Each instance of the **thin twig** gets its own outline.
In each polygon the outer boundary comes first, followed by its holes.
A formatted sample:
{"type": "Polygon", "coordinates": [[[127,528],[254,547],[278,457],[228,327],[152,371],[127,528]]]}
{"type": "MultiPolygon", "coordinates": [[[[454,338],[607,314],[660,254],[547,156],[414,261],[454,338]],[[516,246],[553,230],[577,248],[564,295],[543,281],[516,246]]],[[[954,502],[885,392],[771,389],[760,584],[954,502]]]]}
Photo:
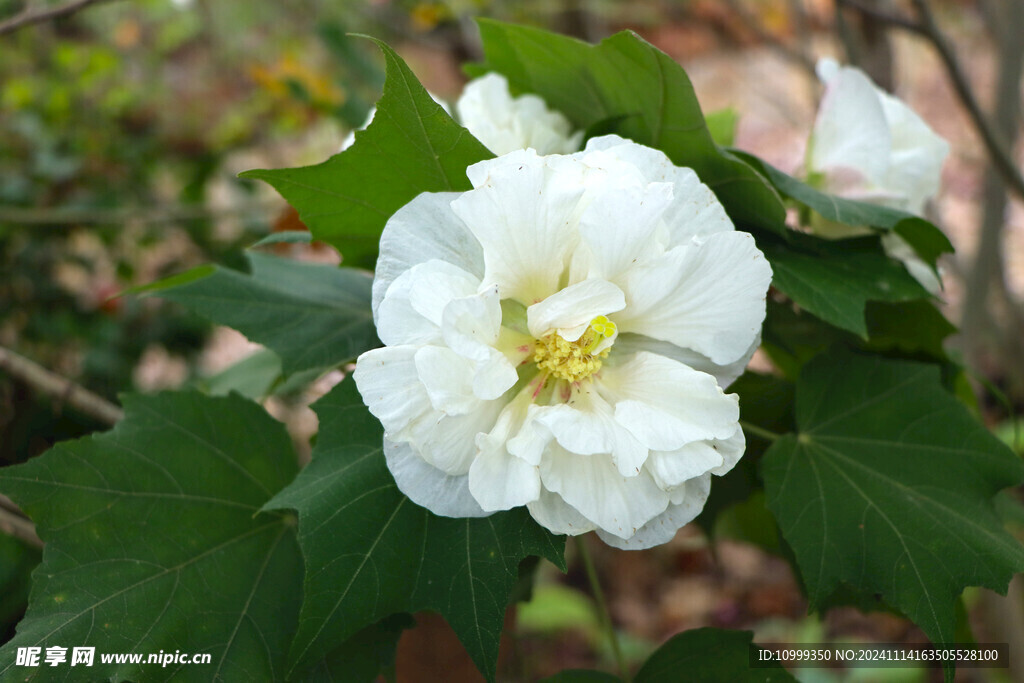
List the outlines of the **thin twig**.
{"type": "Polygon", "coordinates": [[[19,539],[33,547],[42,548],[43,543],[36,533],[35,526],[13,503],[7,504],[9,500],[4,496],[0,497],[0,518],[0,532],[19,539]]]}
{"type": "Polygon", "coordinates": [[[915,22],[906,18],[877,10],[857,0],[836,0],[841,4],[858,10],[897,27],[910,31],[925,38],[936,50],[958,95],[982,139],[996,169],[1007,184],[1020,198],[1024,199],[1024,176],[1016,166],[1008,146],[1003,140],[999,132],[982,111],[957,59],[954,49],[936,23],[927,0],[911,0],[920,18],[915,22]]]}
{"type": "Polygon", "coordinates": [[[46,369],[32,361],[4,347],[0,347],[0,368],[15,377],[44,393],[58,398],[80,411],[105,423],[114,424],[123,418],[123,411],[117,406],[78,384],[46,369]]]}
{"type": "Polygon", "coordinates": [[[63,5],[34,11],[29,5],[20,13],[0,23],[0,35],[11,33],[24,27],[67,16],[81,10],[90,5],[109,1],[111,0],[74,0],[63,5]]]}
{"type": "Polygon", "coordinates": [[[762,28],[762,22],[736,0],[725,0],[726,6],[744,23],[744,28],[752,32],[757,39],[773,48],[781,55],[797,64],[813,76],[815,75],[815,63],[802,49],[795,48],[773,33],[762,28]]]}
{"type": "Polygon", "coordinates": [[[611,619],[611,615],[587,545],[587,538],[583,535],[574,537],[579,554],[583,562],[585,571],[596,603],[599,610],[601,622],[609,641],[621,678],[628,683],[631,681],[629,669],[623,654],[611,619]]]}
{"type": "Polygon", "coordinates": [[[857,11],[864,15],[872,17],[880,21],[903,29],[918,34],[924,35],[923,27],[918,23],[901,15],[886,11],[867,3],[862,0],[836,0],[838,5],[848,7],[857,11]]]}

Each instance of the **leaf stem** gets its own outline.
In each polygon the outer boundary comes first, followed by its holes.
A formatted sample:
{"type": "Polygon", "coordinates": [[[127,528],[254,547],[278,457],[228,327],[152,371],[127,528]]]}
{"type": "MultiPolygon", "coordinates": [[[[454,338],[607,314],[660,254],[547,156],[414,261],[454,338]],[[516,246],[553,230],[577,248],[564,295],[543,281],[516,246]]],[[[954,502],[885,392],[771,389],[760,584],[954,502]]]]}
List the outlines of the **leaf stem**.
{"type": "Polygon", "coordinates": [[[582,560],[593,595],[599,609],[599,615],[610,644],[621,678],[627,683],[631,681],[630,673],[624,657],[612,622],[611,617],[585,538],[577,535],[575,539],[577,549],[582,560]]]}
{"type": "Polygon", "coordinates": [[[739,424],[743,430],[752,435],[771,441],[775,441],[782,437],[781,435],[761,427],[754,425],[740,419],[739,424]]]}

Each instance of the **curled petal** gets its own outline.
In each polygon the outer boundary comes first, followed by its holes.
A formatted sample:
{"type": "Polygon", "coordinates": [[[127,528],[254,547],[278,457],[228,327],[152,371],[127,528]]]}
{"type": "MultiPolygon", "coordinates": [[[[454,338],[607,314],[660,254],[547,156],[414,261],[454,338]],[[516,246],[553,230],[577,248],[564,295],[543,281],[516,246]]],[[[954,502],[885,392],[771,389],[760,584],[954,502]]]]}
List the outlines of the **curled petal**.
{"type": "Polygon", "coordinates": [[[629,537],[625,538],[600,529],[596,532],[607,545],[626,550],[640,550],[663,544],[671,540],[679,529],[696,518],[703,508],[710,492],[710,473],[698,478],[690,480],[681,488],[680,493],[667,508],[664,512],[650,520],[629,537]]]}
{"type": "Polygon", "coordinates": [[[623,284],[628,306],[615,318],[621,332],[633,332],[672,343],[680,347],[695,350],[720,365],[731,364],[746,353],[759,332],[766,313],[766,295],[773,272],[763,254],[758,250],[751,235],[739,232],[712,234],[704,244],[676,247],[651,263],[639,266],[629,272],[623,284]]]}
{"type": "Polygon", "coordinates": [[[468,475],[455,476],[449,475],[429,464],[413,452],[409,444],[392,442],[385,438],[383,446],[387,465],[392,474],[399,489],[414,503],[429,510],[439,516],[459,518],[464,517],[483,517],[492,513],[483,510],[470,493],[468,483],[468,475]]]}
{"type": "Polygon", "coordinates": [[[623,477],[606,454],[582,455],[568,452],[556,444],[551,444],[541,464],[541,477],[545,488],[560,495],[566,502],[603,530],[627,539],[651,519],[664,511],[669,503],[669,495],[657,486],[650,475],[643,469],[639,475],[623,477]]]}

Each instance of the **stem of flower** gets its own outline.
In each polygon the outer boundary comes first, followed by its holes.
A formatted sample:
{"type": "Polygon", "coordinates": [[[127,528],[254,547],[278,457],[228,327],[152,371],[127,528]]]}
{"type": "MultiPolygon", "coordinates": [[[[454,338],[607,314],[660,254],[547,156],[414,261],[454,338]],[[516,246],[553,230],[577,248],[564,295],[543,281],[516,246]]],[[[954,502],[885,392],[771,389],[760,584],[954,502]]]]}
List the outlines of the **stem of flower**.
{"type": "Polygon", "coordinates": [[[612,622],[611,617],[585,538],[577,535],[575,539],[577,549],[582,560],[595,601],[598,605],[601,621],[611,646],[621,678],[627,683],[631,681],[630,672],[623,655],[612,622]]]}
{"type": "Polygon", "coordinates": [[[755,436],[771,441],[778,440],[782,436],[781,435],[753,424],[740,420],[739,423],[742,429],[749,434],[755,436]]]}

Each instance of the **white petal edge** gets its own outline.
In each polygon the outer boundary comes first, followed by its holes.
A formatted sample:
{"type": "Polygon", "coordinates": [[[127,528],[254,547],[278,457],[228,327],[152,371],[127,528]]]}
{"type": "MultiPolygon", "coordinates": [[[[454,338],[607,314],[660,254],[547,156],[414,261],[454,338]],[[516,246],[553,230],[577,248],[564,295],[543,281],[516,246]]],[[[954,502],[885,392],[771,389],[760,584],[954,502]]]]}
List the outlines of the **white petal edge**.
{"type": "Polygon", "coordinates": [[[625,550],[642,550],[666,543],[674,537],[678,530],[696,518],[702,510],[710,492],[711,474],[687,481],[681,501],[670,504],[663,513],[649,521],[628,538],[623,538],[599,529],[598,536],[608,545],[625,550]]]}
{"type": "Polygon", "coordinates": [[[530,333],[538,339],[557,330],[566,341],[576,341],[595,317],[609,314],[622,310],[625,306],[625,298],[621,288],[605,280],[593,278],[569,286],[527,308],[527,322],[530,333]]]}
{"type": "Polygon", "coordinates": [[[468,483],[468,475],[456,476],[449,475],[429,464],[416,454],[407,443],[395,443],[385,439],[383,445],[386,462],[400,491],[413,502],[439,516],[457,518],[470,517],[474,518],[487,516],[493,513],[483,510],[470,493],[468,483]]]}
{"type": "Polygon", "coordinates": [[[465,225],[451,210],[451,204],[461,193],[422,193],[397,211],[387,222],[381,236],[380,249],[372,292],[372,308],[376,324],[380,303],[392,282],[404,272],[417,264],[436,259],[448,262],[478,277],[482,277],[484,272],[483,252],[479,243],[465,225]]]}

